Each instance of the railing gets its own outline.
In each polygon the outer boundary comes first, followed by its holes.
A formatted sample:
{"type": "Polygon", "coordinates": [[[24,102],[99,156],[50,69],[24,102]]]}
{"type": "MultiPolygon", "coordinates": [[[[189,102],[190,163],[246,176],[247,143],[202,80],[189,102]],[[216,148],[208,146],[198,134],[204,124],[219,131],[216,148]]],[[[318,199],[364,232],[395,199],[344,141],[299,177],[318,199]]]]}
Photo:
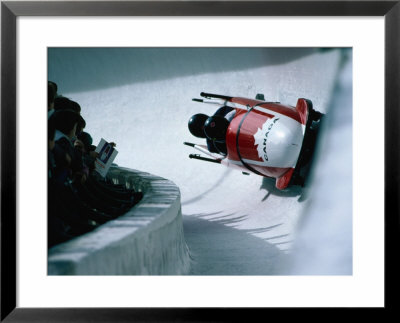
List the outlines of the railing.
{"type": "Polygon", "coordinates": [[[111,167],[107,176],[117,184],[123,184],[130,188],[143,192],[143,199],[124,215],[106,223],[95,230],[84,235],[51,248],[48,254],[48,275],[179,275],[188,273],[190,268],[189,252],[184,238],[182,220],[180,196],[179,188],[172,182],[166,179],[146,173],[121,167],[111,167]]]}

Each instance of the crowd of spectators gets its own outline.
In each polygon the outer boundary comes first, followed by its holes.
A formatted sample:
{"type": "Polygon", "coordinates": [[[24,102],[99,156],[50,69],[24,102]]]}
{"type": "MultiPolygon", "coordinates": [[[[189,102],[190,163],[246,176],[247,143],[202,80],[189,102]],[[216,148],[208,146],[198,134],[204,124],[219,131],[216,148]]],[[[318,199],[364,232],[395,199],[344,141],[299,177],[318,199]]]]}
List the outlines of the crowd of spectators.
{"type": "Polygon", "coordinates": [[[93,230],[100,225],[125,213],[141,199],[142,193],[127,188],[123,185],[118,185],[96,172],[95,161],[98,156],[91,135],[84,131],[86,123],[81,114],[81,108],[78,103],[57,93],[58,89],[56,83],[49,81],[48,86],[48,248],[93,230]]]}

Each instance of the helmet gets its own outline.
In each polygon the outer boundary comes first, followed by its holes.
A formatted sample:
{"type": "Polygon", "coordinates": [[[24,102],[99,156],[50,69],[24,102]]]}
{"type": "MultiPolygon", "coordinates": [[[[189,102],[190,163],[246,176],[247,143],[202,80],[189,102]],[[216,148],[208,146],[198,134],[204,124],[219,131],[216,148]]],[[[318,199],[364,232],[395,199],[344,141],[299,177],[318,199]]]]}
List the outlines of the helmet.
{"type": "Polygon", "coordinates": [[[226,133],[230,122],[225,118],[221,116],[210,116],[206,121],[204,125],[204,131],[206,135],[208,138],[217,142],[224,142],[225,140],[226,133]]]}
{"type": "Polygon", "coordinates": [[[204,114],[195,114],[189,119],[188,126],[189,130],[193,136],[200,138],[206,138],[206,136],[204,132],[204,125],[206,121],[208,118],[208,116],[204,114]]]}

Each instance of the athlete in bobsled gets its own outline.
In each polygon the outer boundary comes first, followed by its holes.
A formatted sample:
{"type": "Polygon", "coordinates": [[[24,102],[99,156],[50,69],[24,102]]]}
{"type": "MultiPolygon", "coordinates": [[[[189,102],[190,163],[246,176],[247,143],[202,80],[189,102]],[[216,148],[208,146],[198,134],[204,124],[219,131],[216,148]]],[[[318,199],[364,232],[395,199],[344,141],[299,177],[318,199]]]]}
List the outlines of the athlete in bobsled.
{"type": "Polygon", "coordinates": [[[227,106],[223,106],[216,111],[213,116],[209,116],[205,114],[196,114],[192,116],[189,120],[188,124],[189,132],[196,137],[201,138],[205,138],[207,143],[207,147],[210,152],[214,153],[218,153],[224,156],[228,155],[227,154],[226,139],[226,133],[231,120],[232,120],[236,113],[236,111],[234,108],[227,106]]]}
{"type": "Polygon", "coordinates": [[[190,154],[188,157],[212,162],[239,169],[245,174],[251,172],[262,176],[275,178],[277,189],[284,189],[291,185],[303,185],[309,170],[320,122],[323,115],[313,109],[311,101],[303,98],[298,99],[296,107],[282,104],[278,102],[265,102],[263,94],[258,94],[256,99],[251,99],[213,94],[203,92],[199,95],[206,99],[192,99],[198,102],[218,104],[221,106],[214,115],[196,114],[189,119],[188,126],[190,133],[196,137],[206,139],[207,146],[185,142],[184,144],[193,147],[210,157],[203,157],[197,154],[190,154]]]}

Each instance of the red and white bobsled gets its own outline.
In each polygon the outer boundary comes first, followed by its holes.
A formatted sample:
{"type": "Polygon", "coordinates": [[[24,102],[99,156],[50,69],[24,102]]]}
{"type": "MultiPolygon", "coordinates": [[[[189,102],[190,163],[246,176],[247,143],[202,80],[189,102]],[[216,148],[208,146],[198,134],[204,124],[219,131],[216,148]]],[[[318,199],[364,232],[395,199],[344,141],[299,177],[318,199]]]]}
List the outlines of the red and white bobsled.
{"type": "Polygon", "coordinates": [[[211,103],[233,107],[237,110],[234,117],[230,123],[226,135],[227,156],[222,156],[208,151],[207,146],[194,144],[185,142],[185,144],[193,147],[212,158],[206,158],[193,154],[188,157],[219,163],[229,167],[236,168],[247,174],[251,172],[259,175],[276,179],[276,187],[282,190],[293,184],[304,184],[304,172],[301,170],[309,164],[315,143],[316,131],[315,123],[319,123],[322,114],[313,110],[311,100],[299,98],[295,107],[275,102],[265,102],[261,94],[257,95],[257,99],[252,99],[212,94],[202,92],[200,95],[206,99],[192,99],[199,102],[211,103]]]}

